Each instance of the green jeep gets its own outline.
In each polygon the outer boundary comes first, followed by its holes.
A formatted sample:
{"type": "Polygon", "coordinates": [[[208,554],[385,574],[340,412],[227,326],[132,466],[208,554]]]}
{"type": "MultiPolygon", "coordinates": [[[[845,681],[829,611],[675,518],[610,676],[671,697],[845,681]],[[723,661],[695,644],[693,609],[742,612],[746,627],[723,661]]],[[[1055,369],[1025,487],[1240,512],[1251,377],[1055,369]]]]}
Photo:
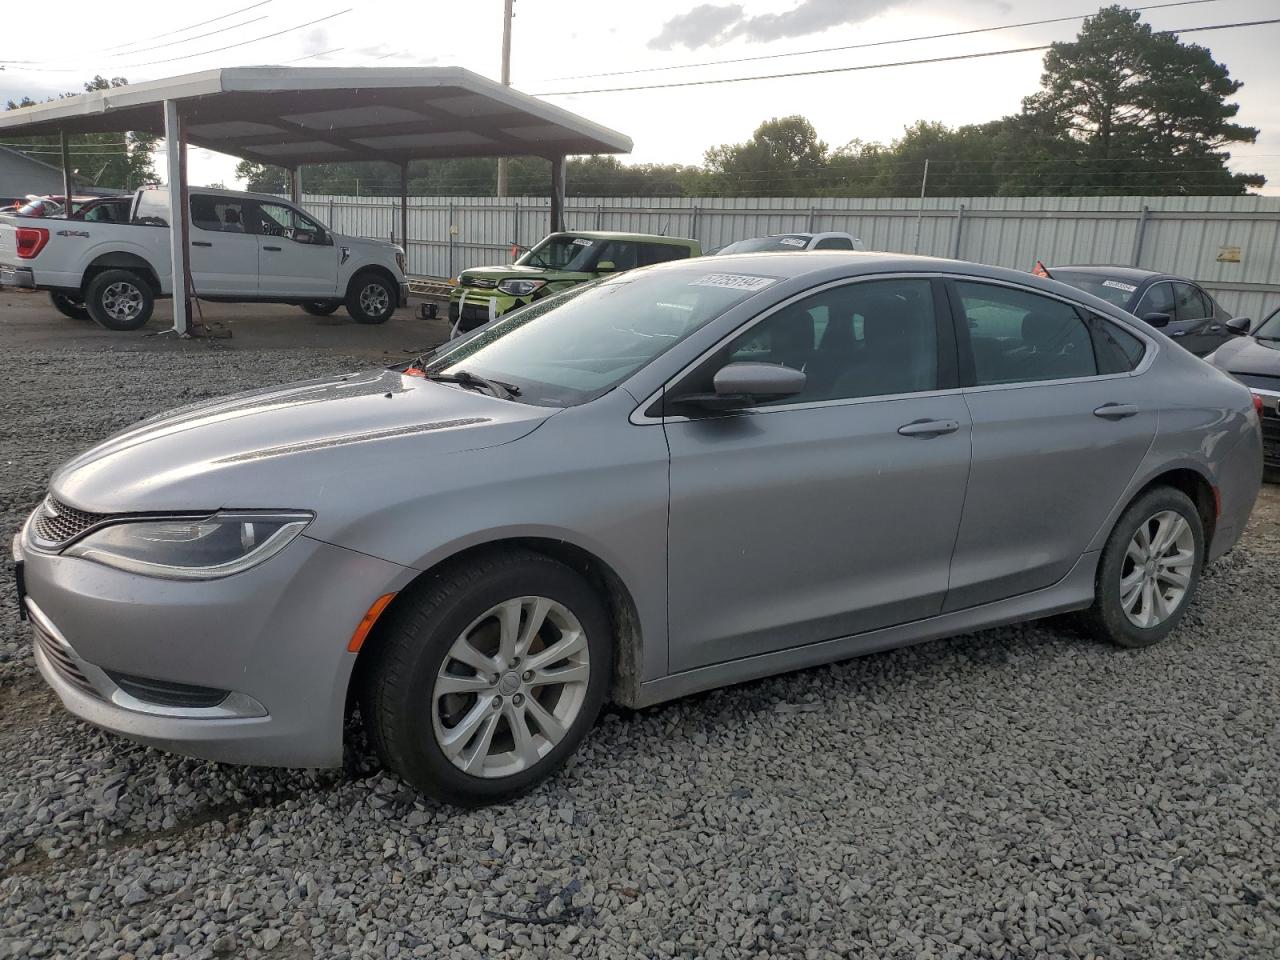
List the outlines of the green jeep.
{"type": "Polygon", "coordinates": [[[471,330],[511,310],[565,289],[611,273],[701,255],[700,244],[694,240],[650,235],[592,231],[572,231],[551,234],[524,254],[513,265],[470,268],[460,274],[450,296],[448,316],[454,335],[471,330]]]}

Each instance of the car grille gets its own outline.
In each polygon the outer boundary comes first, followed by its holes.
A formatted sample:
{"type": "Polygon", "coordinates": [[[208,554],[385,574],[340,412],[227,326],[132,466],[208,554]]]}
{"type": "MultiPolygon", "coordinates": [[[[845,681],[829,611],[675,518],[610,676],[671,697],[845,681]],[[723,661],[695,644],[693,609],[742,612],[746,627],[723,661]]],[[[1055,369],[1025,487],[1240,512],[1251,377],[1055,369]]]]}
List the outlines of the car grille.
{"type": "Polygon", "coordinates": [[[95,697],[100,697],[99,692],[82,673],[69,653],[59,640],[45,631],[37,620],[33,619],[32,624],[35,643],[58,674],[68,682],[83,692],[95,697]]]}
{"type": "Polygon", "coordinates": [[[1261,420],[1264,460],[1269,466],[1280,466],[1280,411],[1276,407],[1277,399],[1272,397],[1264,397],[1264,403],[1261,420]]]}
{"type": "Polygon", "coordinates": [[[32,532],[38,540],[48,544],[61,545],[80,535],[90,528],[106,520],[111,519],[112,515],[87,512],[68,506],[49,495],[37,511],[33,521],[32,532]]]}
{"type": "Polygon", "coordinates": [[[491,289],[497,287],[498,281],[492,279],[473,277],[464,277],[462,280],[462,286],[483,289],[491,289]]]}

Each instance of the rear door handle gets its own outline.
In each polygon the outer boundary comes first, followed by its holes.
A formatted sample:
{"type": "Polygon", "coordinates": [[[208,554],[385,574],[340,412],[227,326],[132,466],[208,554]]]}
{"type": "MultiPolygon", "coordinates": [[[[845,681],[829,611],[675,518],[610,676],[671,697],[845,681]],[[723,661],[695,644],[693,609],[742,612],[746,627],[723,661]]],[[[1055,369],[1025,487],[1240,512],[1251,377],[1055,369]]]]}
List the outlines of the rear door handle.
{"type": "Polygon", "coordinates": [[[192,241],[191,245],[195,247],[212,247],[212,243],[204,241],[192,241]]]}
{"type": "Polygon", "coordinates": [[[264,246],[262,250],[275,252],[279,252],[283,249],[278,246],[264,246]]]}
{"type": "Polygon", "coordinates": [[[1172,338],[1177,338],[1185,336],[1187,334],[1187,330],[1171,331],[1168,335],[1172,338]]]}
{"type": "Polygon", "coordinates": [[[1096,417],[1111,420],[1118,420],[1133,416],[1139,412],[1139,408],[1132,404],[1125,404],[1109,403],[1096,408],[1093,412],[1096,417]]]}
{"type": "Polygon", "coordinates": [[[954,420],[939,420],[925,419],[912,422],[899,427],[897,432],[901,435],[915,437],[930,437],[953,433],[959,429],[960,423],[954,420]]]}

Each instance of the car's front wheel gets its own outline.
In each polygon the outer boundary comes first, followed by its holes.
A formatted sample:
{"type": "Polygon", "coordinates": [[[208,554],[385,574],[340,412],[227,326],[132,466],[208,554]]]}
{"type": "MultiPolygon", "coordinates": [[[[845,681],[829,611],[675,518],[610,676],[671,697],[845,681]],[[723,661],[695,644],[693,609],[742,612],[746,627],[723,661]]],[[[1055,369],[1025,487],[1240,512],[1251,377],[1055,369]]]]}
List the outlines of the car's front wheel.
{"type": "Polygon", "coordinates": [[[398,290],[389,280],[375,273],[365,273],[354,278],[350,285],[346,302],[348,313],[357,323],[378,324],[386,322],[395,311],[398,299],[398,290]]]}
{"type": "Polygon", "coordinates": [[[1097,575],[1095,603],[1085,614],[1086,625],[1095,633],[1123,647],[1142,647],[1154,644],[1169,634],[1182,618],[1198,586],[1205,551],[1203,523],[1193,501],[1179,490],[1160,486],[1143,494],[1123,513],[1102,551],[1097,575]]]}
{"type": "Polygon", "coordinates": [[[513,798],[533,788],[562,766],[594,723],[607,690],[613,658],[608,615],[597,593],[572,568],[540,554],[519,550],[491,556],[455,568],[392,609],[371,663],[364,671],[360,710],[372,743],[385,764],[418,790],[447,802],[472,807],[513,798]]]}

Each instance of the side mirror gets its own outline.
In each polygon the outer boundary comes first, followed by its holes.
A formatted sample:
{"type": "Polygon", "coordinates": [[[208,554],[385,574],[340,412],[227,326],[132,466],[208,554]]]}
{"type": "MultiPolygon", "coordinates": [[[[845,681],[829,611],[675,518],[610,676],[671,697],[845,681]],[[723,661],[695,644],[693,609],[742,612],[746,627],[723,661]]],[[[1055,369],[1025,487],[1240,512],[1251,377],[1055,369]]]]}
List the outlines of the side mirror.
{"type": "Polygon", "coordinates": [[[1170,314],[1162,312],[1150,312],[1141,316],[1141,320],[1153,327],[1158,328],[1166,327],[1171,322],[1172,318],[1170,314]]]}
{"type": "Polygon", "coordinates": [[[1225,322],[1225,327],[1229,333],[1238,336],[1246,336],[1250,331],[1252,321],[1248,316],[1242,317],[1233,317],[1225,322]]]}
{"type": "Polygon", "coordinates": [[[602,261],[596,264],[596,272],[601,273],[616,271],[616,267],[614,261],[602,261]]]}
{"type": "Polygon", "coordinates": [[[760,402],[798,395],[804,390],[807,380],[805,373],[783,365],[757,362],[735,362],[722,367],[713,378],[714,394],[693,394],[678,398],[677,403],[712,410],[729,410],[745,408],[760,402]]]}

